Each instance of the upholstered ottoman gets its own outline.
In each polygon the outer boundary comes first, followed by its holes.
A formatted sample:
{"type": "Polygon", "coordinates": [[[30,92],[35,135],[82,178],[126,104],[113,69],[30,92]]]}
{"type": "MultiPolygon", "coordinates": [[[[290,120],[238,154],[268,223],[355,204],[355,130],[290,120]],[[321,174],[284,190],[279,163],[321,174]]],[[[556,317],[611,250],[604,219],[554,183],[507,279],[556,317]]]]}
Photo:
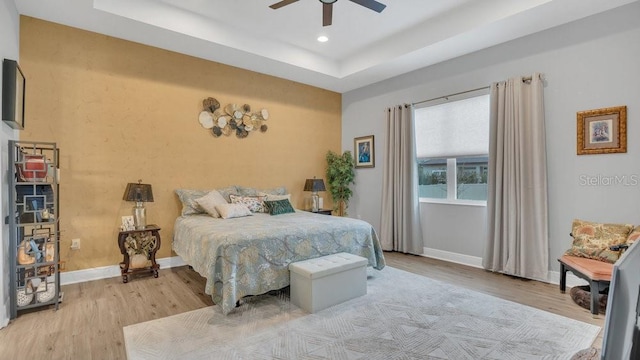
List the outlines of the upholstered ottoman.
{"type": "Polygon", "coordinates": [[[290,298],[292,303],[308,312],[313,313],[340,303],[366,294],[366,267],[368,263],[367,259],[347,253],[339,253],[289,264],[290,276],[290,298]]]}

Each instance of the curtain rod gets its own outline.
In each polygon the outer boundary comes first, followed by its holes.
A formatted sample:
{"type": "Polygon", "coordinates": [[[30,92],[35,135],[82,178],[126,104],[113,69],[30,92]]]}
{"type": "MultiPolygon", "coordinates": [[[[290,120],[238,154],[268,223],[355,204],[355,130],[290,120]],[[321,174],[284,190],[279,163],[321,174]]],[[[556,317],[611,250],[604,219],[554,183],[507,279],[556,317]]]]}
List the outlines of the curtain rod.
{"type": "Polygon", "coordinates": [[[486,87],[482,87],[470,90],[460,92],[434,98],[426,100],[424,100],[412,103],[411,105],[414,106],[418,104],[419,104],[436,100],[442,99],[446,99],[449,97],[460,95],[464,94],[481,90],[484,90],[489,88],[489,86],[484,86],[486,87]]]}
{"type": "MultiPolygon", "coordinates": [[[[446,99],[453,96],[462,95],[464,94],[482,90],[488,89],[491,87],[489,86],[484,86],[486,87],[482,87],[470,90],[460,92],[434,98],[426,100],[424,100],[412,103],[411,106],[415,106],[415,105],[423,103],[437,100],[442,99],[446,99]]],[[[522,77],[522,81],[524,82],[528,82],[532,80],[532,76],[524,76],[526,77],[522,77]]]]}

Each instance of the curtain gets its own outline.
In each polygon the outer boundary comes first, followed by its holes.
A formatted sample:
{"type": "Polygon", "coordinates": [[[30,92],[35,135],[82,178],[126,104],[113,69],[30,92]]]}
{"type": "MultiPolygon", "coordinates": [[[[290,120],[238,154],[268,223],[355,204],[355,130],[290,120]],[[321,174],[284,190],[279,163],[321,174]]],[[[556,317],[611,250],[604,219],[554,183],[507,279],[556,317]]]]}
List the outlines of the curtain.
{"type": "Polygon", "coordinates": [[[490,134],[487,217],[488,221],[488,237],[483,260],[484,269],[532,279],[547,280],[549,256],[548,252],[548,223],[547,178],[543,92],[543,85],[540,73],[534,73],[529,83],[520,77],[492,84],[490,94],[490,134]]]}
{"type": "Polygon", "coordinates": [[[416,153],[415,148],[414,125],[412,108],[407,105],[399,105],[386,110],[386,136],[384,155],[381,226],[381,240],[383,249],[415,254],[423,254],[423,244],[420,223],[416,153]]]}

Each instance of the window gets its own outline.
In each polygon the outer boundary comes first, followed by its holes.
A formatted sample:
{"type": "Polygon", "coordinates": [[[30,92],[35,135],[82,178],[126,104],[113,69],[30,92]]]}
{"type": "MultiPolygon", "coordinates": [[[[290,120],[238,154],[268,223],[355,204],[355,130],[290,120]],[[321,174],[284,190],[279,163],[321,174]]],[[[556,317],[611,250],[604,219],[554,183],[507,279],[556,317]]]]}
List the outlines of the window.
{"type": "Polygon", "coordinates": [[[486,201],[487,193],[489,127],[489,95],[475,93],[475,96],[431,104],[425,107],[415,109],[414,117],[415,121],[416,151],[418,166],[419,195],[421,198],[442,199],[455,202],[459,200],[486,201]]]}

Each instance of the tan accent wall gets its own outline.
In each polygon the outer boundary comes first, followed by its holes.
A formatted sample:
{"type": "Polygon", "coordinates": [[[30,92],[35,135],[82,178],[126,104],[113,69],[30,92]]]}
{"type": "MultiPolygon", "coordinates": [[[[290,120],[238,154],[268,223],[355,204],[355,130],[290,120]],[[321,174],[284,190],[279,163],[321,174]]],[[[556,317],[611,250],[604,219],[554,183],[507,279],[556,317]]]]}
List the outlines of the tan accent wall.
{"type": "MultiPolygon", "coordinates": [[[[61,150],[60,218],[61,222],[61,260],[66,261],[66,271],[118,264],[122,259],[116,243],[122,215],[130,215],[133,204],[122,200],[125,184],[139,180],[152,184],[155,202],[146,204],[149,222],[159,224],[163,242],[157,258],[172,256],[171,243],[174,221],[180,213],[181,205],[173,190],[180,188],[216,188],[233,184],[265,188],[285,185],[292,194],[294,206],[301,208],[306,194],[302,191],[305,179],[315,176],[324,177],[326,165],[324,157],[328,150],[341,151],[341,94],[261,74],[164,50],[23,16],[20,33],[20,60],[27,79],[26,110],[26,129],[20,133],[20,140],[55,141],[61,150]],[[197,122],[203,98],[212,96],[223,104],[249,104],[254,109],[267,108],[270,113],[267,133],[252,133],[243,140],[234,136],[215,138],[197,122]],[[71,251],[70,245],[72,238],[81,238],[81,250],[71,251]]],[[[329,193],[323,193],[327,207],[329,193]]]]}

